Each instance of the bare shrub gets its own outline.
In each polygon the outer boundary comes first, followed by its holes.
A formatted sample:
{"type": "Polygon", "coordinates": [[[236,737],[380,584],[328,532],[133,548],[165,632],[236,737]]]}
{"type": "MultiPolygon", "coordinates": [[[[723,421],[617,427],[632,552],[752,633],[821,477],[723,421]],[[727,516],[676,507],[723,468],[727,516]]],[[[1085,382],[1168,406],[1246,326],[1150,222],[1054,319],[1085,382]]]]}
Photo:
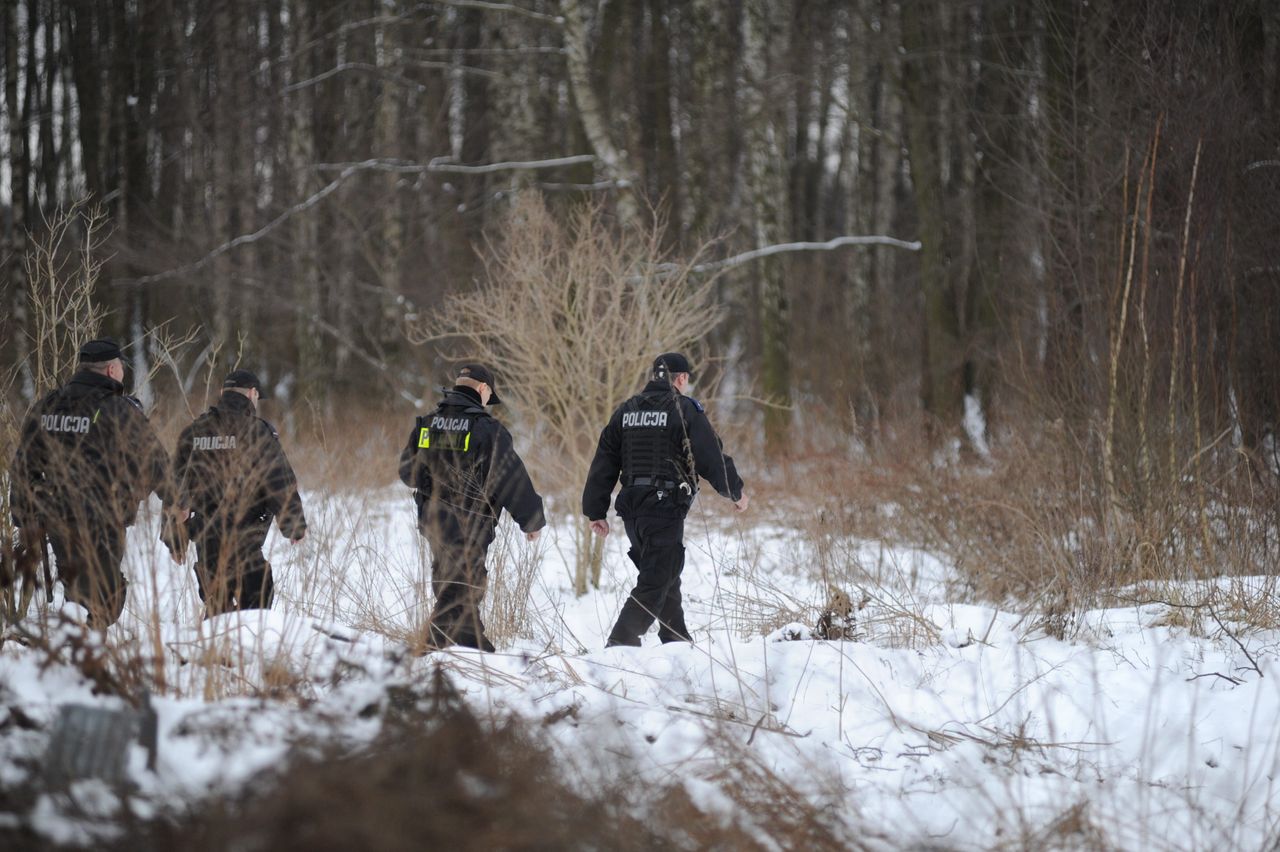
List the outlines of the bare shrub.
{"type": "Polygon", "coordinates": [[[96,282],[107,258],[102,253],[102,247],[108,235],[105,209],[80,201],[45,220],[43,233],[31,236],[29,250],[23,259],[28,285],[30,320],[28,359],[23,367],[36,397],[50,391],[75,368],[79,346],[96,335],[106,312],[95,301],[96,282]]]}
{"type": "MultiPolygon", "coordinates": [[[[538,197],[525,194],[512,206],[502,234],[484,257],[484,275],[475,290],[452,295],[425,324],[411,331],[412,340],[452,343],[457,355],[494,364],[503,397],[527,418],[535,451],[530,457],[540,483],[549,483],[574,514],[597,438],[615,407],[641,386],[655,355],[662,351],[696,347],[722,315],[713,298],[713,278],[692,273],[697,258],[676,259],[665,249],[662,226],[612,230],[600,204],[583,204],[562,226],[538,197]]],[[[574,586],[579,595],[599,581],[601,543],[584,524],[579,526],[574,586]]]]}
{"type": "Polygon", "coordinates": [[[144,836],[130,837],[128,848],[281,850],[542,849],[650,849],[665,846],[656,830],[629,813],[624,790],[611,788],[585,795],[574,790],[559,773],[547,750],[513,718],[489,724],[475,718],[439,670],[425,690],[398,689],[381,710],[386,716],[381,735],[368,748],[353,752],[302,743],[285,769],[262,776],[249,790],[234,798],[214,802],[191,816],[147,826],[144,836]]]}
{"type": "MultiPolygon", "coordinates": [[[[45,219],[41,233],[29,235],[29,248],[22,258],[27,286],[25,299],[29,322],[23,347],[27,359],[0,374],[0,398],[11,399],[20,383],[36,399],[48,392],[75,369],[79,346],[96,336],[105,313],[95,299],[96,282],[105,259],[100,250],[107,235],[106,213],[102,208],[81,201],[45,219]]],[[[18,409],[0,405],[0,464],[5,465],[0,480],[0,624],[15,623],[27,614],[38,582],[36,567],[41,560],[36,538],[29,530],[21,537],[12,524],[10,463],[18,443],[20,425],[18,409]]]]}

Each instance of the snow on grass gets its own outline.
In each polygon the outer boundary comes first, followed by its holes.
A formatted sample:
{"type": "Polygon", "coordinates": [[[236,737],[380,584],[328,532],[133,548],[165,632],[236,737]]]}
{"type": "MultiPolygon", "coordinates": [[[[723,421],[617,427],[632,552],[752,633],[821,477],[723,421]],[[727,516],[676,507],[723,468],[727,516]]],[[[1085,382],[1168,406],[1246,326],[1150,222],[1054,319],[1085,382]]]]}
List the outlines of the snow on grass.
{"type": "MultiPolygon", "coordinates": [[[[1032,618],[964,600],[948,567],[926,553],[872,542],[809,539],[795,530],[722,518],[699,506],[688,522],[684,603],[695,643],[661,646],[651,632],[641,649],[604,649],[604,640],[634,577],[619,523],[607,543],[601,587],[578,599],[571,592],[573,518],[555,523],[533,549],[507,526],[490,563],[499,571],[536,571],[524,622],[505,627],[497,655],[457,649],[418,657],[404,652],[429,605],[429,566],[414,529],[412,503],[400,492],[310,498],[311,537],[296,548],[272,534],[268,555],[277,573],[277,608],[201,621],[190,564],[175,567],[155,544],[154,520],[146,520],[130,534],[130,602],[107,642],[145,644],[159,625],[166,693],[152,697],[160,725],[156,772],[135,758],[129,768],[142,800],[164,808],[240,787],[257,772],[279,766],[292,742],[336,742],[357,747],[376,735],[391,684],[422,683],[441,664],[481,717],[515,714],[539,726],[567,769],[584,783],[625,773],[639,785],[683,784],[694,802],[709,812],[749,823],[752,814],[735,813],[724,767],[746,759],[766,768],[813,803],[840,815],[852,838],[881,838],[889,848],[920,843],[967,848],[1040,845],[1052,837],[1073,837],[1082,845],[1184,849],[1264,846],[1280,837],[1275,785],[1280,763],[1278,634],[1212,622],[1198,632],[1179,625],[1174,609],[1133,589],[1134,605],[1083,613],[1074,640],[1051,639],[1032,618]],[[859,608],[857,641],[783,640],[808,635],[832,585],[844,587],[859,608]]],[[[59,705],[69,702],[119,708],[119,699],[97,696],[69,665],[42,666],[43,655],[12,642],[0,650],[0,706],[34,720],[36,727],[0,723],[0,786],[32,784],[59,705]]],[[[74,815],[46,794],[21,819],[51,839],[94,836],[81,807],[74,815]]],[[[101,822],[114,812],[96,787],[89,798],[101,822]]]]}

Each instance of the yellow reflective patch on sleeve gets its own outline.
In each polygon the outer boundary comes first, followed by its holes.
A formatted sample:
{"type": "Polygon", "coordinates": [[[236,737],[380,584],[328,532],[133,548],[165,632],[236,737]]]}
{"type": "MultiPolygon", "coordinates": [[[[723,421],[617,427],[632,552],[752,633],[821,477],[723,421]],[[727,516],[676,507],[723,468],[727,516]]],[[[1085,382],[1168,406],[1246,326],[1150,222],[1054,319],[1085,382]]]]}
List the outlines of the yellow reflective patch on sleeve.
{"type": "Polygon", "coordinates": [[[433,437],[429,428],[422,428],[417,447],[435,452],[470,452],[471,432],[436,431],[433,437]]]}

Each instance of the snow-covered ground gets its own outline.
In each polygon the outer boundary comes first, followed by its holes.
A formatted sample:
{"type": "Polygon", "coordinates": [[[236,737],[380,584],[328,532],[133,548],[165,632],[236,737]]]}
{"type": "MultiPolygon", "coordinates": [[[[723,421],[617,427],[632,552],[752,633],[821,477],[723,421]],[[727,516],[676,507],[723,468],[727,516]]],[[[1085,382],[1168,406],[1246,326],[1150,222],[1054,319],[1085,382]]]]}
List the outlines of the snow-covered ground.
{"type": "MultiPolygon", "coordinates": [[[[1167,849],[1261,848],[1280,840],[1280,695],[1279,634],[1238,629],[1228,620],[1188,627],[1187,611],[1160,602],[1082,613],[1065,642],[1047,636],[1043,620],[966,602],[950,567],[920,551],[830,537],[817,541],[795,529],[726,517],[702,500],[688,523],[685,607],[695,643],[661,646],[651,632],[642,649],[603,649],[604,639],[634,578],[619,522],[609,539],[600,589],[575,598],[571,581],[576,520],[562,515],[535,546],[507,527],[491,561],[496,655],[456,649],[416,658],[402,644],[425,615],[428,574],[406,494],[392,491],[308,499],[311,538],[294,548],[273,534],[268,543],[278,582],[275,610],[228,615],[202,624],[190,565],[175,566],[155,541],[154,515],[132,530],[126,568],[132,582],[126,617],[109,632],[109,642],[154,648],[153,615],[158,614],[164,690],[151,699],[159,717],[158,762],[152,772],[138,746],[128,772],[141,793],[131,807],[151,810],[234,789],[279,760],[297,737],[332,737],[356,744],[376,735],[389,685],[422,682],[441,663],[481,716],[515,714],[538,723],[559,758],[584,780],[623,770],[655,784],[683,783],[695,803],[709,813],[750,823],[722,788],[724,763],[746,756],[838,816],[852,839],[886,848],[1072,845],[1167,849]],[[809,637],[832,584],[861,604],[852,640],[827,642],[809,637]]],[[[0,650],[0,789],[32,785],[61,704],[121,707],[120,699],[93,695],[89,684],[68,664],[45,665],[45,655],[11,641],[0,650]]],[[[69,816],[62,795],[42,795],[27,812],[0,814],[0,826],[29,825],[52,839],[85,841],[111,822],[69,816]]],[[[110,791],[91,781],[78,783],[78,798],[112,814],[110,791]]],[[[1269,584],[1236,582],[1237,595],[1270,594],[1269,584]]],[[[1193,600],[1204,590],[1185,586],[1162,594],[1193,600]]],[[[31,617],[56,622],[55,610],[31,617]]]]}

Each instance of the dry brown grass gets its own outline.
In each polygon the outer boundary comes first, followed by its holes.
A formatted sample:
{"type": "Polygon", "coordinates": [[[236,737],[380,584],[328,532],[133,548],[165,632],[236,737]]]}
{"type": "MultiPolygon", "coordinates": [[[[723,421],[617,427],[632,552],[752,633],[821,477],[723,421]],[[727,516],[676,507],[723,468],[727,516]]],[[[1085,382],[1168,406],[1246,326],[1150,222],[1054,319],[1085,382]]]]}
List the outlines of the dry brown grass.
{"type": "MultiPolygon", "coordinates": [[[[862,563],[847,545],[852,539],[873,540],[921,547],[956,567],[952,599],[991,603],[1035,615],[1043,629],[1060,636],[1073,632],[1081,610],[1123,603],[1117,595],[1134,584],[1177,584],[1209,578],[1270,575],[1280,555],[1276,483],[1258,477],[1243,456],[1228,450],[1198,461],[1201,477],[1186,476],[1155,489],[1150,482],[1107,485],[1097,458],[1052,425],[1026,440],[1006,438],[987,460],[933,465],[926,454],[908,447],[895,448],[886,461],[853,460],[829,451],[796,458],[775,472],[770,498],[780,516],[790,518],[811,545],[822,581],[848,590],[867,587],[876,599],[879,567],[862,563]],[[1115,503],[1107,498],[1109,486],[1119,489],[1115,503]]],[[[1253,595],[1230,609],[1252,624],[1275,624],[1276,616],[1264,595],[1253,595]]],[[[905,617],[914,609],[910,600],[898,602],[905,617]]]]}

